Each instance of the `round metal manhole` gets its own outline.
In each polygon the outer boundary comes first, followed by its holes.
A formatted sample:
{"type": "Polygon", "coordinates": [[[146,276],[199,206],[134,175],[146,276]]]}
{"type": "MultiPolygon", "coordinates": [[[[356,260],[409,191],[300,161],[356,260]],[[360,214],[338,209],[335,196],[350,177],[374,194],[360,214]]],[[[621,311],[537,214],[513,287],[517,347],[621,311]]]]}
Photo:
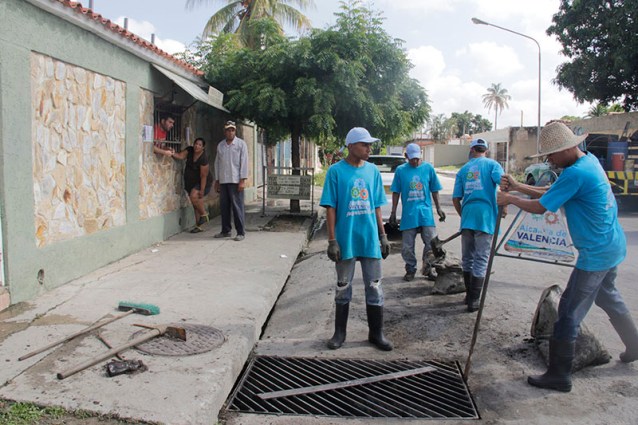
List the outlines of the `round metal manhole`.
{"type": "MultiPolygon", "coordinates": [[[[159,336],[150,340],[137,345],[134,348],[145,353],[153,355],[176,356],[184,356],[198,354],[209,351],[222,345],[225,340],[223,333],[218,329],[209,326],[203,325],[183,323],[172,323],[167,326],[171,326],[184,328],[186,332],[186,341],[184,341],[166,336],[159,336]]],[[[134,339],[149,330],[145,329],[134,333],[129,339],[134,339]]]]}

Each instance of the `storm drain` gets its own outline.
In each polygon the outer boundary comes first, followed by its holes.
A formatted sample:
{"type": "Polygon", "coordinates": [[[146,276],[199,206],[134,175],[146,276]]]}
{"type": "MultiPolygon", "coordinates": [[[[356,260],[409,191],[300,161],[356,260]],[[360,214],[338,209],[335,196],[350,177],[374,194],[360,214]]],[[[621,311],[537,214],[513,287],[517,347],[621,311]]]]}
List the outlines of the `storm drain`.
{"type": "Polygon", "coordinates": [[[471,395],[463,380],[458,363],[445,363],[434,361],[387,361],[344,359],[293,358],[286,357],[256,356],[250,362],[242,375],[227,404],[227,410],[245,413],[380,418],[479,419],[478,413],[471,395]]]}
{"type": "MultiPolygon", "coordinates": [[[[209,326],[196,324],[184,323],[173,323],[167,326],[182,327],[186,332],[186,341],[171,338],[167,336],[160,336],[135,346],[136,349],[151,355],[178,356],[185,356],[203,353],[214,349],[220,346],[225,342],[225,338],[221,330],[209,326]]],[[[143,329],[131,335],[130,339],[134,339],[149,330],[143,329]]]]}

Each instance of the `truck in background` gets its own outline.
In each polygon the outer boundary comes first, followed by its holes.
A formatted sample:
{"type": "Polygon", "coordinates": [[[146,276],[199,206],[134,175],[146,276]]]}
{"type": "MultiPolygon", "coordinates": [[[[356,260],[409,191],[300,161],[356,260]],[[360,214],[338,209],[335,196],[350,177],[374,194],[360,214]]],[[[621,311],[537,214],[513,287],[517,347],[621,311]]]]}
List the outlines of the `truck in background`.
{"type": "MultiPolygon", "coordinates": [[[[607,175],[619,206],[625,203],[630,199],[638,200],[638,129],[630,129],[628,121],[623,130],[598,131],[590,133],[581,145],[581,149],[591,153],[596,156],[607,175]]],[[[550,163],[545,162],[533,164],[525,169],[524,176],[526,183],[533,185],[537,183],[540,176],[551,170],[550,163]]],[[[558,174],[562,170],[552,170],[558,174]]]]}

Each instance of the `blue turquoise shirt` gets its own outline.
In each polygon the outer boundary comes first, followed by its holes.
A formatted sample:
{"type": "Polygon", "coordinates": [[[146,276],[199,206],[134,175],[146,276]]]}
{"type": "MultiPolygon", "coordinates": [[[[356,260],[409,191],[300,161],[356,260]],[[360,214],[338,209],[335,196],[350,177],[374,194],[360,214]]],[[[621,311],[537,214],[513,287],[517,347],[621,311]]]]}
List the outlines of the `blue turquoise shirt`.
{"type": "Polygon", "coordinates": [[[400,230],[410,229],[425,226],[435,226],[432,209],[431,198],[431,193],[440,191],[442,186],[432,165],[423,161],[418,167],[414,167],[407,163],[403,164],[396,169],[391,187],[391,192],[401,193],[402,210],[400,230]]]}
{"type": "Polygon", "coordinates": [[[480,231],[490,234],[494,234],[498,208],[496,202],[496,190],[504,173],[502,167],[494,160],[484,157],[478,157],[470,160],[460,169],[456,176],[453,198],[461,198],[462,213],[461,218],[461,229],[467,229],[480,231]]]}
{"type": "Polygon", "coordinates": [[[335,236],[339,244],[343,260],[359,257],[376,258],[381,258],[380,244],[375,209],[387,203],[380,172],[374,164],[365,161],[362,167],[354,167],[344,159],[333,165],[328,169],[320,202],[320,206],[336,208],[336,215],[335,236]]]}
{"type": "Polygon", "coordinates": [[[557,180],[539,200],[542,206],[554,213],[563,205],[571,238],[579,254],[575,267],[587,271],[600,271],[607,270],[621,263],[626,255],[626,239],[623,230],[618,221],[617,215],[618,211],[616,201],[605,173],[596,157],[589,153],[575,161],[573,165],[566,167],[557,180]]]}

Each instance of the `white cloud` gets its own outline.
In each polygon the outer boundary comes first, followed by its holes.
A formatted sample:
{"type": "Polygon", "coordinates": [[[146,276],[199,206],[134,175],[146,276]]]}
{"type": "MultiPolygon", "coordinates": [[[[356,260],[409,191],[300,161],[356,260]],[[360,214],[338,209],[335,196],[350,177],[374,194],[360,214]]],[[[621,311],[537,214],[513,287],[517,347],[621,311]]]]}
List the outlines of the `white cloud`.
{"type": "MultiPolygon", "coordinates": [[[[138,21],[128,17],[128,30],[140,37],[141,37],[150,42],[153,34],[157,34],[157,30],[153,24],[147,21],[138,21]]],[[[178,41],[170,39],[161,39],[156,35],[155,40],[156,46],[170,54],[184,51],[186,47],[184,44],[178,41]]],[[[124,17],[121,16],[114,20],[115,23],[123,27],[124,25],[124,17]]]]}
{"type": "Polygon", "coordinates": [[[431,46],[420,46],[420,47],[408,50],[408,58],[414,66],[411,72],[414,78],[416,78],[420,81],[422,85],[426,87],[440,77],[446,66],[444,58],[441,51],[431,46]]]}
{"type": "Polygon", "coordinates": [[[496,79],[513,74],[523,69],[523,65],[520,62],[517,54],[514,49],[509,46],[501,45],[491,42],[469,43],[466,48],[459,50],[456,54],[460,57],[465,57],[465,60],[474,75],[474,78],[478,77],[482,80],[487,77],[492,79],[496,79]]]}

